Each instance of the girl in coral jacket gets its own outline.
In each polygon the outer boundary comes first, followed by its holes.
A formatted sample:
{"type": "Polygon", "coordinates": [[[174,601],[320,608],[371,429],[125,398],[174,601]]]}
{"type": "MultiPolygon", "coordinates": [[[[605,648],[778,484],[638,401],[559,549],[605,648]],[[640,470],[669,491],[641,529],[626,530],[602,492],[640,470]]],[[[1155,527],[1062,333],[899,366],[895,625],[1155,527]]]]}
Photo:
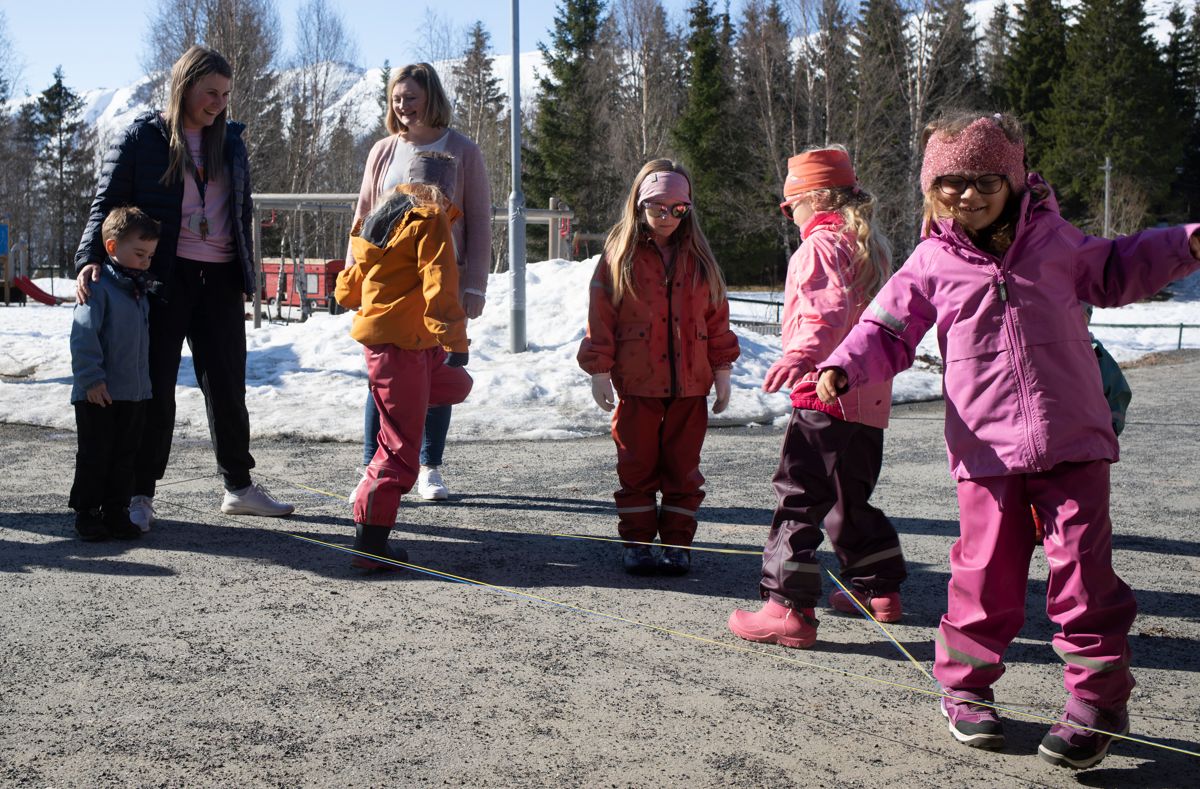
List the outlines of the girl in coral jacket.
{"type": "Polygon", "coordinates": [[[364,346],[370,391],[380,414],[378,447],[352,497],[356,533],[354,566],[370,570],[396,568],[371,556],[407,562],[407,552],[387,544],[403,494],[409,493],[418,477],[419,455],[427,407],[463,403],[473,384],[464,368],[468,360],[466,315],[458,300],[458,272],[450,226],[459,211],[444,197],[454,178],[456,160],[444,153],[420,152],[410,161],[406,180],[369,213],[351,236],[354,263],[338,275],[335,292],[338,303],[356,310],[350,335],[364,346]]]}
{"type": "Polygon", "coordinates": [[[623,567],[631,574],[683,575],[689,571],[697,510],[705,494],[698,462],[707,426],[706,396],[715,383],[716,397],[712,413],[722,413],[729,401],[731,366],[740,353],[737,339],[729,327],[729,309],[723,275],[701,230],[692,205],[690,178],[682,166],[666,158],[649,161],[636,177],[626,200],[621,221],[610,231],[591,283],[588,325],[577,356],[581,368],[592,376],[592,395],[603,410],[613,411],[612,435],[616,444],[619,490],[615,492],[619,534],[627,542],[623,550],[623,567]],[[657,533],[664,548],[656,559],[649,546],[657,533]]]}
{"type": "MultiPolygon", "coordinates": [[[[778,502],[764,553],[760,593],[767,603],[756,613],[735,609],[727,626],[740,638],[798,648],[811,647],[817,638],[814,607],[821,590],[820,566],[816,558],[823,522],[841,567],[841,578],[854,597],[882,623],[901,619],[900,585],[907,573],[897,533],[887,517],[869,501],[880,474],[884,431],[891,409],[891,380],[861,388],[827,406],[815,396],[815,369],[848,333],[892,271],[889,242],[871,226],[875,198],[860,187],[849,156],[841,146],[809,151],[790,158],[781,207],[800,230],[802,243],[789,261],[782,325],[783,356],[767,373],[762,388],[770,393],[787,386],[794,406],[773,483],[778,502]]],[[[845,613],[857,613],[856,603],[839,588],[830,596],[830,606],[845,613]]]]}
{"type": "Polygon", "coordinates": [[[1061,629],[1052,640],[1065,665],[1066,709],[1038,746],[1042,758],[1057,765],[1086,769],[1103,759],[1114,735],[1128,731],[1127,701],[1133,687],[1127,634],[1137,610],[1133,594],[1112,568],[1108,470],[1118,457],[1118,445],[1079,302],[1115,307],[1142,298],[1200,267],[1200,225],[1153,229],[1113,240],[1087,236],[1061,218],[1052,192],[1038,176],[1025,173],[1023,135],[1018,121],[1007,115],[968,114],[937,120],[926,129],[921,185],[925,195],[924,240],[878,295],[844,342],[822,365],[817,395],[829,404],[845,393],[893,377],[912,363],[918,341],[935,324],[944,365],[945,437],[960,510],[960,536],[951,551],[948,609],[939,626],[934,673],[946,693],[939,706],[955,739],[973,747],[1000,748],[1005,740],[991,688],[1004,672],[1003,654],[1023,624],[1029,563],[1036,539],[1031,506],[1045,526],[1044,549],[1049,565],[1046,614],[1061,629]]]}

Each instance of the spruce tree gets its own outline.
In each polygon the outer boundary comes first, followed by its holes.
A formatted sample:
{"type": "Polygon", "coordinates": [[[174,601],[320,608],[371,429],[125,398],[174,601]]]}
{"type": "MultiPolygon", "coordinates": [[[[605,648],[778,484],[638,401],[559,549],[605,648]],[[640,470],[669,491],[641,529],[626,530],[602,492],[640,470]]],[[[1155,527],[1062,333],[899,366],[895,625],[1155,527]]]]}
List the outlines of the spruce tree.
{"type": "Polygon", "coordinates": [[[983,82],[983,95],[989,106],[999,110],[1006,109],[1010,106],[1006,90],[1008,81],[1007,70],[1012,39],[1012,20],[1009,15],[1006,2],[1002,0],[996,7],[989,21],[979,49],[983,82]]]}
{"type": "Polygon", "coordinates": [[[698,218],[718,260],[731,281],[746,281],[756,274],[754,261],[744,256],[738,223],[741,216],[744,174],[740,169],[739,150],[741,141],[732,139],[729,134],[734,118],[734,106],[729,76],[729,55],[723,46],[729,26],[728,19],[721,19],[707,0],[694,0],[688,9],[687,62],[688,91],[686,104],[674,129],[676,145],[692,178],[693,200],[698,218]]]}
{"type": "Polygon", "coordinates": [[[531,148],[525,158],[529,204],[544,206],[552,195],[565,201],[575,212],[577,226],[584,231],[601,232],[615,221],[620,201],[619,188],[607,151],[611,109],[607,98],[611,94],[614,68],[604,41],[605,20],[603,0],[562,0],[555,18],[549,45],[539,44],[546,72],[540,77],[533,121],[531,148]]]}
{"type": "Polygon", "coordinates": [[[1142,191],[1153,207],[1161,209],[1181,155],[1181,132],[1178,116],[1171,104],[1171,79],[1150,36],[1142,0],[1081,0],[1079,20],[1067,43],[1067,67],[1053,92],[1053,103],[1046,114],[1050,147],[1046,154],[1045,170],[1069,216],[1096,229],[1103,202],[1103,166],[1106,155],[1112,158],[1114,174],[1142,191]]]}
{"type": "Polygon", "coordinates": [[[1044,170],[1045,155],[1051,141],[1046,125],[1047,114],[1053,103],[1052,94],[1055,85],[1066,67],[1066,29],[1065,15],[1059,0],[1026,0],[1024,4],[1017,6],[1016,31],[1010,46],[1005,72],[1004,92],[1009,107],[1023,122],[1027,135],[1026,149],[1029,166],[1036,171],[1044,170]]]}
{"type": "MultiPolygon", "coordinates": [[[[453,70],[456,85],[455,106],[456,128],[469,137],[479,146],[487,166],[489,184],[493,205],[506,203],[511,183],[511,162],[509,120],[504,94],[494,73],[489,34],[479,20],[469,30],[467,46],[453,70]]],[[[499,260],[499,254],[506,246],[506,236],[502,233],[493,232],[493,258],[499,260]]]]}
{"type": "Polygon", "coordinates": [[[932,0],[933,13],[932,24],[937,54],[933,62],[928,96],[930,108],[936,111],[949,107],[977,106],[983,102],[985,91],[978,55],[978,39],[973,18],[967,9],[966,0],[932,0]]]}
{"type": "Polygon", "coordinates": [[[32,130],[38,155],[37,173],[41,196],[46,207],[45,226],[49,231],[46,241],[45,258],[59,276],[68,277],[74,270],[74,255],[95,189],[96,179],[93,163],[95,152],[94,133],[82,118],[83,100],[65,84],[63,71],[59,66],[54,73],[54,82],[37,97],[32,119],[32,130]]]}
{"type": "Polygon", "coordinates": [[[822,0],[818,20],[818,34],[815,48],[816,64],[820,74],[818,95],[821,118],[821,139],[810,141],[815,144],[847,143],[852,132],[852,110],[854,98],[854,73],[850,43],[851,25],[842,0],[822,0]]]}
{"type": "Polygon", "coordinates": [[[761,260],[765,280],[773,283],[781,280],[790,250],[791,223],[776,209],[785,177],[787,159],[795,150],[795,114],[791,105],[795,97],[792,87],[792,65],[789,55],[790,32],[778,0],[751,0],[744,8],[736,44],[739,117],[744,118],[747,146],[752,151],[744,225],[747,230],[777,239],[777,253],[761,260]]]}
{"type": "Polygon", "coordinates": [[[865,0],[861,7],[853,38],[857,75],[855,121],[852,152],[859,181],[878,198],[876,217],[885,234],[892,240],[897,258],[908,253],[910,230],[916,224],[903,199],[912,188],[907,177],[910,141],[908,113],[904,98],[904,83],[908,65],[905,35],[905,16],[897,0],[865,0]]]}
{"type": "Polygon", "coordinates": [[[1197,53],[1200,28],[1200,2],[1190,19],[1178,4],[1173,6],[1167,18],[1172,28],[1164,53],[1164,60],[1171,77],[1172,103],[1178,112],[1178,119],[1186,139],[1181,163],[1178,168],[1167,210],[1173,221],[1188,221],[1200,208],[1200,57],[1197,53]]]}

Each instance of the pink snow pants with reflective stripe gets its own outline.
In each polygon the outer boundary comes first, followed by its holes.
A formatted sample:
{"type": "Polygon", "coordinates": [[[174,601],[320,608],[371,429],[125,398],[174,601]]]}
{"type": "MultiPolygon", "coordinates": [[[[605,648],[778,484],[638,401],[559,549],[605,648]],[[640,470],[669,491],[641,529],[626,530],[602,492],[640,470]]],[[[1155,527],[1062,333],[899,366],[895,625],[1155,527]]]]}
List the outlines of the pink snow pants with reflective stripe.
{"type": "Polygon", "coordinates": [[[355,523],[390,527],[394,525],[402,494],[410,491],[418,476],[419,454],[428,405],[449,405],[464,402],[474,382],[464,369],[448,367],[444,364],[446,353],[441,347],[410,351],[390,344],[363,346],[371,393],[380,415],[380,428],[376,453],[366,468],[364,479],[357,488],[353,507],[355,523]]]}
{"type": "Polygon", "coordinates": [[[934,675],[949,690],[990,687],[1004,673],[1003,653],[1023,625],[1029,564],[1035,543],[1031,504],[1045,525],[1044,549],[1049,567],[1046,608],[1049,618],[1061,628],[1052,640],[1055,650],[1066,664],[1064,684],[1070,694],[1101,709],[1123,708],[1134,685],[1129,663],[1128,633],[1137,611],[1133,593],[1112,568],[1111,527],[1109,516],[1109,462],[1063,463],[1046,472],[959,481],[960,537],[951,549],[947,612],[941,621],[937,639],[934,675]]]}

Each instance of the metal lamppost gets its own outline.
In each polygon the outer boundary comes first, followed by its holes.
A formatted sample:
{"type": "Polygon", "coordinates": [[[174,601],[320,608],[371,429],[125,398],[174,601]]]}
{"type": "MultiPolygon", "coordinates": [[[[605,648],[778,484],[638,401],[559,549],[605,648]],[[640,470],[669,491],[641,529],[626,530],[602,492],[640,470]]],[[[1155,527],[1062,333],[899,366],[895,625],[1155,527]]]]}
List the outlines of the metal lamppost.
{"type": "Polygon", "coordinates": [[[512,190],[509,196],[509,256],[511,289],[510,350],[514,353],[527,351],[525,274],[526,252],[525,248],[526,234],[525,200],[521,186],[521,138],[519,0],[512,0],[511,9],[512,40],[511,87],[510,95],[511,147],[511,170],[512,190]]]}

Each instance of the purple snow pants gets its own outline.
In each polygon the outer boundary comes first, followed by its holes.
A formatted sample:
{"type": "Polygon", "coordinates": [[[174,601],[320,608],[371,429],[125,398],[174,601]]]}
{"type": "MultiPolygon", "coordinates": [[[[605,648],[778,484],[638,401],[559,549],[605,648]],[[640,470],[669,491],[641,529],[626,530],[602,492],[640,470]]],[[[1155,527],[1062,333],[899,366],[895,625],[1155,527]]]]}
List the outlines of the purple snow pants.
{"type": "Polygon", "coordinates": [[[951,550],[947,614],[942,618],[937,639],[934,675],[948,690],[990,687],[1004,673],[1003,653],[1023,625],[1029,565],[1035,541],[1031,504],[1045,525],[1044,549],[1049,567],[1046,608],[1049,618],[1061,628],[1053,639],[1054,649],[1066,664],[1064,684],[1070,695],[1102,709],[1123,708],[1133,688],[1127,635],[1137,611],[1133,593],[1112,568],[1108,461],[1101,460],[1079,463],[1063,463],[1046,472],[964,480],[959,482],[960,537],[951,550]]]}
{"type": "Polygon", "coordinates": [[[897,534],[888,518],[869,502],[882,466],[883,429],[845,421],[815,410],[793,409],[782,448],[780,463],[773,480],[778,502],[764,553],[760,594],[784,605],[801,609],[814,607],[821,594],[821,575],[815,552],[822,541],[822,521],[841,568],[840,577],[848,587],[875,596],[896,592],[907,573],[897,534]]]}

